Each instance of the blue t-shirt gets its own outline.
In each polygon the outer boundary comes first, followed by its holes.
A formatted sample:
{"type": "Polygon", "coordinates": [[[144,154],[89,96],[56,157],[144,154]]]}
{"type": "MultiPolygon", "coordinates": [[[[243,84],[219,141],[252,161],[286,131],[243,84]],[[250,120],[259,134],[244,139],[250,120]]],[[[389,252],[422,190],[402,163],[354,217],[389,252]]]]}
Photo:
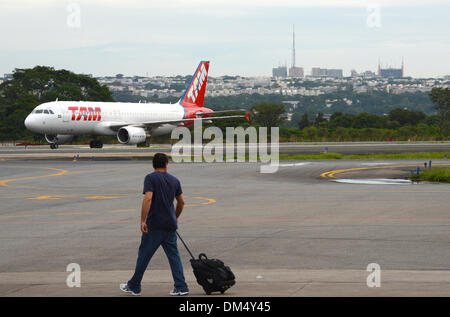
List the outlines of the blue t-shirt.
{"type": "Polygon", "coordinates": [[[149,230],[155,230],[168,231],[172,232],[177,230],[178,226],[177,227],[176,215],[174,205],[174,198],[182,194],[181,184],[177,178],[166,172],[154,172],[149,174],[145,177],[144,184],[143,195],[147,192],[153,192],[152,202],[149,213],[146,220],[147,225],[149,230]]]}

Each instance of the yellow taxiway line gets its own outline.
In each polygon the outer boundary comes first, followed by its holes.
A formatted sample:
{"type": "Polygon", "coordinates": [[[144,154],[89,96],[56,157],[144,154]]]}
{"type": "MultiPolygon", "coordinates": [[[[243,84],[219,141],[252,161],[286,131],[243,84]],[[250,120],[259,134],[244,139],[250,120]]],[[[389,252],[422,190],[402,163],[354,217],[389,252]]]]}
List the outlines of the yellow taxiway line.
{"type": "MultiPolygon", "coordinates": [[[[0,186],[9,187],[8,183],[18,181],[35,179],[51,177],[60,176],[68,173],[68,171],[61,169],[52,168],[44,167],[31,167],[34,168],[38,168],[57,171],[59,172],[57,173],[46,175],[34,176],[18,178],[2,180],[0,180],[0,186]]],[[[31,168],[29,167],[20,167],[23,168],[31,168]]]]}

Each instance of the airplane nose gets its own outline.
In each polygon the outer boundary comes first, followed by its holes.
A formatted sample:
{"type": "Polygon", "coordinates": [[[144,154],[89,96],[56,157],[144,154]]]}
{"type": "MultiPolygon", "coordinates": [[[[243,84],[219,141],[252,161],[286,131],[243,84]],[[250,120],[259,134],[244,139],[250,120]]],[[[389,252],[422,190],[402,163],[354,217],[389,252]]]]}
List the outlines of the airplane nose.
{"type": "Polygon", "coordinates": [[[31,130],[32,132],[35,127],[34,118],[33,118],[29,115],[28,115],[24,122],[25,127],[30,130],[31,130]]]}
{"type": "Polygon", "coordinates": [[[29,129],[30,121],[30,116],[28,115],[25,120],[24,123],[25,127],[28,129],[29,129]]]}

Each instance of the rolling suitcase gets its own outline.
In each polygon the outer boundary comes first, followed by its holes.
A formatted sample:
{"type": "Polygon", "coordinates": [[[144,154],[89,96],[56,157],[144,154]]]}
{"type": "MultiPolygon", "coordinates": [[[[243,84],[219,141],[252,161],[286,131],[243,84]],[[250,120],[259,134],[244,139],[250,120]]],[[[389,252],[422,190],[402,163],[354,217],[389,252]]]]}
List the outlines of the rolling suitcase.
{"type": "Polygon", "coordinates": [[[224,265],[223,261],[216,259],[210,259],[203,253],[201,253],[197,260],[193,255],[177,231],[177,234],[191,257],[190,261],[197,281],[203,288],[206,294],[209,295],[213,292],[220,292],[224,295],[224,292],[235,284],[235,276],[229,267],[224,265]]]}

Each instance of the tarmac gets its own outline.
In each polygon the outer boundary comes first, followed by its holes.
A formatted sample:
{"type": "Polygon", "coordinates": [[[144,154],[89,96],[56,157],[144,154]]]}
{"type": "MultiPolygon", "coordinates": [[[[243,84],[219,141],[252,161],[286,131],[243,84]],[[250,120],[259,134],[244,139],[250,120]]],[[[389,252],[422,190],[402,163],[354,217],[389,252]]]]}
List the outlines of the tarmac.
{"type": "MultiPolygon", "coordinates": [[[[60,145],[57,150],[51,150],[48,145],[28,146],[14,146],[12,145],[0,147],[0,160],[4,159],[33,160],[60,159],[69,159],[77,155],[82,158],[108,159],[117,160],[140,159],[150,159],[155,153],[160,152],[168,153],[171,152],[171,145],[163,144],[153,144],[149,147],[137,147],[134,145],[110,144],[105,144],[102,149],[90,149],[88,145],[60,145]]],[[[450,151],[450,141],[428,142],[421,141],[413,142],[393,142],[299,142],[279,143],[279,150],[280,154],[318,154],[326,152],[331,152],[343,154],[370,154],[393,153],[430,152],[437,152],[450,151]]]]}
{"type": "MultiPolygon", "coordinates": [[[[179,222],[179,231],[195,255],[204,252],[210,257],[222,259],[237,275],[237,283],[224,296],[450,296],[450,216],[449,211],[450,185],[429,183],[376,185],[337,183],[335,179],[407,178],[411,171],[423,166],[423,160],[318,160],[314,161],[284,161],[276,174],[260,174],[259,163],[171,163],[168,171],[180,179],[187,204],[179,222]],[[381,267],[379,287],[368,287],[367,280],[371,272],[366,269],[370,263],[376,263],[381,267]]],[[[125,161],[57,160],[49,158],[45,160],[16,159],[0,161],[0,296],[125,296],[117,286],[130,278],[135,264],[140,237],[139,222],[143,177],[152,170],[150,161],[125,161]],[[65,282],[70,273],[65,270],[71,262],[81,266],[81,287],[69,288],[65,282]]],[[[160,249],[152,260],[143,281],[142,296],[167,296],[172,286],[171,275],[165,255],[160,249]]],[[[195,281],[189,262],[189,254],[179,244],[191,296],[204,296],[203,290],[195,281]]],[[[433,165],[450,165],[450,160],[433,160],[433,165]]]]}

